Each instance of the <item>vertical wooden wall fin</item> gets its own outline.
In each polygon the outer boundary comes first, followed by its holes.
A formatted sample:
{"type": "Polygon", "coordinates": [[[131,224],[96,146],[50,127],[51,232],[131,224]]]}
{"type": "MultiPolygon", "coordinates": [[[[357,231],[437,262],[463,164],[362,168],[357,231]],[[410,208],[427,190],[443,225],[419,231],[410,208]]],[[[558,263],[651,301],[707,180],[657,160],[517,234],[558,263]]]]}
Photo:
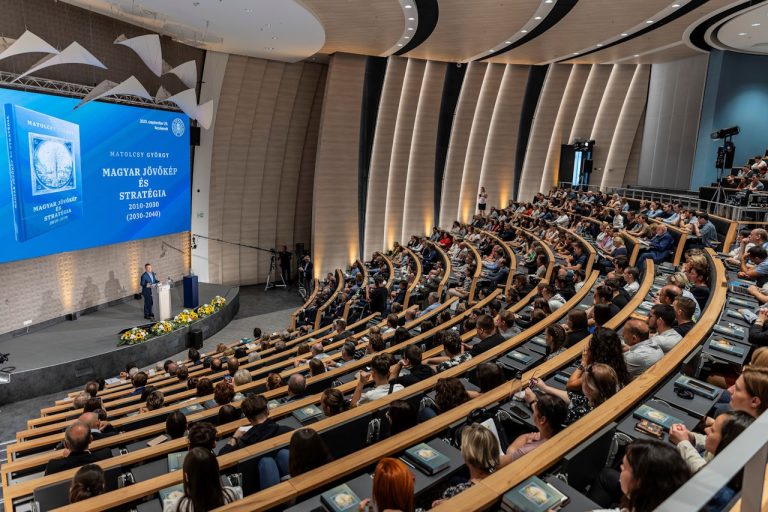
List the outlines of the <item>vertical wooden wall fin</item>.
{"type": "Polygon", "coordinates": [[[390,163],[384,224],[384,246],[389,247],[400,238],[402,232],[404,201],[407,172],[417,108],[426,65],[426,61],[408,58],[394,133],[394,138],[390,163]]]}
{"type": "Polygon", "coordinates": [[[377,117],[375,134],[371,157],[366,206],[365,242],[364,253],[369,256],[372,252],[387,249],[384,245],[384,223],[386,204],[388,193],[387,189],[393,140],[406,66],[407,59],[400,57],[389,57],[377,117]]]}
{"type": "Polygon", "coordinates": [[[459,200],[458,219],[462,222],[469,222],[476,211],[476,207],[482,163],[492,116],[496,103],[505,67],[500,64],[488,64],[484,76],[470,132],[463,172],[459,200]]]}
{"type": "Polygon", "coordinates": [[[445,78],[446,67],[442,62],[431,61],[427,62],[418,103],[410,151],[405,192],[404,215],[400,240],[406,240],[409,235],[415,233],[427,233],[433,226],[433,201],[437,127],[441,97],[441,86],[445,78]]]}
{"type": "Polygon", "coordinates": [[[469,66],[463,81],[458,103],[454,117],[443,180],[443,186],[441,195],[440,224],[444,226],[453,222],[457,217],[461,184],[470,133],[479,95],[487,64],[472,62],[469,66]]]}
{"type": "Polygon", "coordinates": [[[331,58],[326,82],[319,136],[314,180],[313,215],[312,223],[314,268],[315,276],[325,275],[328,271],[349,265],[358,255],[358,186],[357,181],[359,146],[359,125],[365,63],[365,57],[337,52],[331,58]]]}
{"type": "Polygon", "coordinates": [[[599,65],[597,64],[592,66],[584,89],[580,99],[571,134],[570,143],[576,138],[587,139],[591,136],[595,121],[612,68],[612,65],[599,65]]]}

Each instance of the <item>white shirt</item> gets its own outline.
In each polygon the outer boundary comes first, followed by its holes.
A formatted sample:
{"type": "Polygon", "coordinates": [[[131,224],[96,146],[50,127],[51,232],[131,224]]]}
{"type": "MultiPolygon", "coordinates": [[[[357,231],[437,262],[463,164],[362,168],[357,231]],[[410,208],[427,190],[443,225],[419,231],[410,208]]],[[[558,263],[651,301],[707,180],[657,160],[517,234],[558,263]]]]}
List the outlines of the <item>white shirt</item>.
{"type": "Polygon", "coordinates": [[[678,332],[671,328],[666,331],[662,333],[658,333],[650,338],[650,340],[657,344],[663,351],[665,354],[675,347],[682,337],[678,332]]]}
{"type": "MultiPolygon", "coordinates": [[[[390,394],[390,384],[388,383],[373,388],[363,393],[358,403],[360,405],[373,401],[379,398],[381,398],[390,394]]],[[[392,394],[405,388],[400,384],[395,384],[392,388],[392,394]]]]}
{"type": "Polygon", "coordinates": [[[630,347],[628,351],[624,353],[624,357],[628,371],[633,379],[641,374],[647,369],[661,359],[664,355],[662,349],[651,339],[640,342],[630,347]]]}
{"type": "Polygon", "coordinates": [[[627,284],[624,286],[624,290],[631,294],[635,294],[638,291],[639,287],[639,282],[635,281],[635,282],[627,284]]]}

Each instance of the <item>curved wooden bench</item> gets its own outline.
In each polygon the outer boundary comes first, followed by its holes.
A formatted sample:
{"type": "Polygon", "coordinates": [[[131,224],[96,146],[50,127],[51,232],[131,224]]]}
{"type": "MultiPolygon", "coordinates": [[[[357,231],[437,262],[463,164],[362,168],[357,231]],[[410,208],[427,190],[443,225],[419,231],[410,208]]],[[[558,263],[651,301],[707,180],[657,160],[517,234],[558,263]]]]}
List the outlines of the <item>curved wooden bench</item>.
{"type": "MultiPolygon", "coordinates": [[[[499,245],[502,247],[505,252],[507,261],[509,262],[509,274],[506,282],[504,285],[504,295],[506,298],[512,283],[516,269],[516,259],[515,255],[509,246],[503,240],[493,233],[488,231],[482,230],[481,232],[495,241],[499,245]]],[[[549,260],[553,262],[553,259],[549,260]]]]}
{"type": "MultiPolygon", "coordinates": [[[[689,353],[697,347],[716,323],[725,303],[727,289],[724,266],[714,255],[714,251],[708,250],[716,270],[712,288],[713,294],[702,317],[685,337],[657,363],[647,370],[609,400],[535,450],[535,456],[524,456],[438,507],[437,511],[484,509],[493,505],[507,491],[531,476],[540,474],[557,462],[571,450],[588,439],[591,435],[628,412],[653,389],[677,369],[689,353]]],[[[560,355],[572,360],[580,355],[581,347],[575,346],[560,355]]],[[[552,369],[538,373],[545,377],[554,373],[552,369]]]]}
{"type": "Polygon", "coordinates": [[[477,284],[482,274],[482,259],[479,253],[472,243],[464,242],[466,247],[473,253],[475,259],[476,265],[475,272],[473,276],[467,300],[469,304],[473,304],[475,301],[475,296],[477,284]]]}
{"type": "Polygon", "coordinates": [[[403,308],[408,309],[412,293],[419,284],[422,276],[423,267],[420,258],[410,249],[405,246],[401,246],[403,251],[408,253],[410,262],[414,263],[416,267],[415,275],[413,281],[409,284],[404,301],[403,308]]]}
{"type": "Polygon", "coordinates": [[[434,247],[442,259],[443,263],[444,273],[438,286],[437,293],[438,297],[442,297],[443,290],[448,281],[450,277],[452,267],[450,259],[447,254],[439,244],[429,241],[428,243],[434,247]]]}
{"type": "Polygon", "coordinates": [[[320,323],[322,319],[322,315],[325,310],[334,302],[336,298],[341,292],[344,288],[345,284],[344,274],[339,268],[336,271],[337,282],[337,286],[332,295],[318,308],[315,319],[314,326],[315,331],[320,327],[320,323]]]}

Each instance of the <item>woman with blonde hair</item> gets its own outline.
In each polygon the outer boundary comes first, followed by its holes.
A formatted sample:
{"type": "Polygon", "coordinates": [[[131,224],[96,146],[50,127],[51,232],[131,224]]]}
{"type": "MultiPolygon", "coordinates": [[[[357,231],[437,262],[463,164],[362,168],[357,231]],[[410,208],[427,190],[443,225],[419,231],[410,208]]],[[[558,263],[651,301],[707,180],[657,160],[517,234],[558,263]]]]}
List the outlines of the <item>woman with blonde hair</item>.
{"type": "Polygon", "coordinates": [[[464,427],[461,434],[461,454],[470,474],[469,481],[449,487],[443,493],[441,499],[435,501],[432,505],[434,507],[467,489],[495,471],[500,464],[500,447],[497,439],[489,429],[477,423],[473,423],[464,427]]]}

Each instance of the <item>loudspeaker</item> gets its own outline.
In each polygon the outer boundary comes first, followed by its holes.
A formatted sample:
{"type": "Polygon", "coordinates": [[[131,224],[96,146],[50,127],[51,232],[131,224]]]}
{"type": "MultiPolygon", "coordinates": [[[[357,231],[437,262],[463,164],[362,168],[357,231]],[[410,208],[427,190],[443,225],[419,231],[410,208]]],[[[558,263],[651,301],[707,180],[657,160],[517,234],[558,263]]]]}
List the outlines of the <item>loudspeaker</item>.
{"type": "Polygon", "coordinates": [[[199,146],[201,137],[201,128],[197,126],[190,126],[190,146],[199,146]]]}
{"type": "Polygon", "coordinates": [[[191,329],[188,334],[187,348],[194,348],[200,350],[203,346],[203,335],[202,330],[198,329],[191,329]]]}
{"type": "Polygon", "coordinates": [[[70,321],[74,321],[78,319],[79,315],[79,312],[74,312],[66,315],[66,320],[70,321]]]}

